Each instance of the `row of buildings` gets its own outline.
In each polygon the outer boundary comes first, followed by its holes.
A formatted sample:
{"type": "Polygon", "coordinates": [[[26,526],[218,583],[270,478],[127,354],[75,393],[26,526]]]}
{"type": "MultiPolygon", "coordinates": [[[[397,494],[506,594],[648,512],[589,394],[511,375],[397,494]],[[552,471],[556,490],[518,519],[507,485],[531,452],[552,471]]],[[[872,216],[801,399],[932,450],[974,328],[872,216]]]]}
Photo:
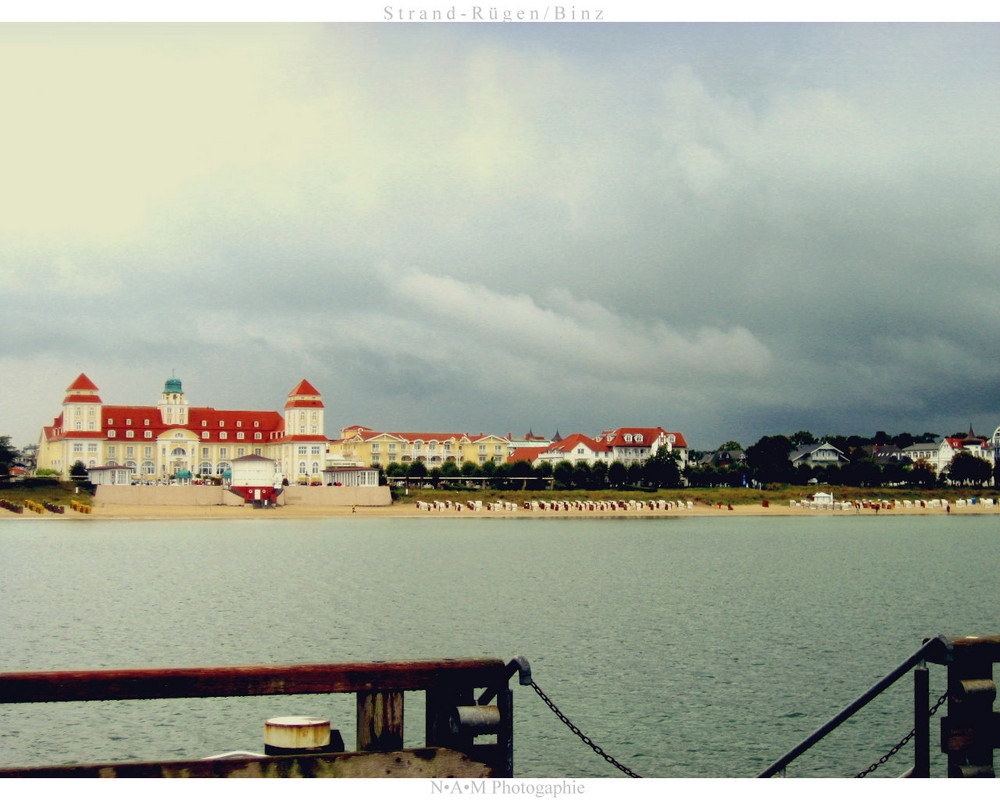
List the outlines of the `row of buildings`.
{"type": "MultiPolygon", "coordinates": [[[[971,428],[966,435],[945,437],[932,442],[917,443],[903,448],[892,445],[878,445],[870,447],[870,455],[875,462],[883,466],[891,463],[908,464],[925,463],[939,475],[948,469],[957,454],[965,453],[983,460],[992,465],[1000,463],[1000,426],[990,438],[977,436],[971,428]]],[[[812,468],[839,467],[851,462],[846,453],[826,441],[798,447],[788,455],[792,467],[804,466],[812,468]]],[[[705,455],[698,463],[704,466],[728,466],[738,464],[745,460],[745,453],[741,451],[720,451],[705,455]]]]}
{"type": "Polygon", "coordinates": [[[120,467],[131,470],[134,480],[154,482],[182,478],[224,477],[231,473],[234,460],[255,456],[274,460],[284,478],[293,483],[322,483],[325,472],[352,466],[375,467],[423,461],[429,469],[447,463],[499,464],[512,460],[529,460],[536,464],[563,460],[630,464],[643,461],[662,447],[677,454],[682,466],[687,463],[687,444],[682,434],[658,428],[617,428],[592,437],[579,434],[549,440],[529,433],[519,438],[490,434],[387,432],[356,425],[343,428],[336,440],[325,437],[325,409],[320,392],[307,380],[300,381],[289,393],[283,411],[219,410],[211,407],[190,405],[178,378],[167,379],[156,405],[113,405],[102,403],[98,386],[83,373],[67,387],[60,413],[42,430],[35,468],[53,470],[66,476],[77,461],[87,468],[120,467]]]}

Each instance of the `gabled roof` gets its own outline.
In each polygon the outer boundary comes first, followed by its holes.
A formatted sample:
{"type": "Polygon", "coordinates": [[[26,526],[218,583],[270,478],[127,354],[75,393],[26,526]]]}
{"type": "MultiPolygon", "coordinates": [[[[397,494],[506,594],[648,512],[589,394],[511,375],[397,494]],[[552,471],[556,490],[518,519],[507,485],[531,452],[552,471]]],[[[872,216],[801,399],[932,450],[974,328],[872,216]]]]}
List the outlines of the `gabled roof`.
{"type": "Polygon", "coordinates": [[[524,447],[516,448],[509,456],[507,462],[526,461],[533,462],[543,453],[549,448],[542,446],[540,447],[524,447]]]}
{"type": "Polygon", "coordinates": [[[575,433],[566,437],[546,448],[541,452],[552,453],[570,453],[582,445],[594,452],[605,452],[611,449],[609,445],[591,438],[583,434],[575,433]]]}
{"type": "Polygon", "coordinates": [[[686,448],[687,444],[682,434],[676,432],[672,433],[666,431],[660,427],[624,427],[616,429],[603,431],[596,439],[607,443],[614,447],[652,446],[661,436],[667,438],[674,436],[673,446],[686,448]],[[641,442],[635,442],[636,435],[642,436],[641,442]],[[631,441],[627,440],[626,436],[631,437],[631,441]]]}

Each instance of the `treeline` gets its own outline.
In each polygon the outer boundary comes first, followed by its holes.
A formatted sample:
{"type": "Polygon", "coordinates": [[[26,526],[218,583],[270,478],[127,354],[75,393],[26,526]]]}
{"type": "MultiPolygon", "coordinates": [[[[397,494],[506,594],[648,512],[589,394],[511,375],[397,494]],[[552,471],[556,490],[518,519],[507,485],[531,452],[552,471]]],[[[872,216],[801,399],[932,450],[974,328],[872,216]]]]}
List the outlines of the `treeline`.
{"type": "Polygon", "coordinates": [[[468,461],[461,465],[451,462],[428,468],[426,462],[418,461],[405,464],[391,463],[382,471],[388,480],[407,478],[430,484],[435,487],[455,488],[484,485],[489,488],[508,490],[545,489],[567,490],[640,489],[676,488],[683,485],[681,469],[676,456],[661,448],[659,452],[644,461],[627,464],[617,461],[609,463],[599,462],[592,464],[563,460],[555,463],[543,462],[536,467],[527,461],[476,464],[468,461]],[[459,478],[481,479],[474,481],[463,481],[459,478]]]}
{"type": "MultiPolygon", "coordinates": [[[[954,485],[981,486],[993,483],[1000,477],[990,462],[965,452],[958,453],[939,473],[926,461],[910,459],[898,452],[909,445],[936,442],[940,438],[936,433],[890,435],[881,431],[870,437],[856,436],[827,436],[819,439],[806,430],[792,435],[765,436],[744,451],[739,442],[727,442],[716,451],[718,455],[711,463],[702,463],[701,454],[694,454],[683,474],[689,486],[701,487],[722,486],[765,486],[769,484],[807,485],[811,483],[858,487],[906,486],[916,488],[931,488],[948,483],[954,485]],[[794,465],[790,457],[797,448],[824,442],[836,447],[846,459],[845,463],[826,466],[794,465]]],[[[966,433],[958,432],[955,436],[964,437],[966,433]]]]}

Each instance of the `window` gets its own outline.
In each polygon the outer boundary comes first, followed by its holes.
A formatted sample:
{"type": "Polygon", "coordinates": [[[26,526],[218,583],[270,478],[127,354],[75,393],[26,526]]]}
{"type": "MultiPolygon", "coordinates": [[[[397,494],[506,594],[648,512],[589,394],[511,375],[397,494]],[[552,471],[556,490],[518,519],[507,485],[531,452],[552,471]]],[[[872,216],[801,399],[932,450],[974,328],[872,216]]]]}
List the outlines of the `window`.
{"type": "Polygon", "coordinates": [[[229,437],[228,436],[227,432],[222,431],[224,432],[220,432],[219,436],[220,440],[225,440],[229,437]]]}
{"type": "Polygon", "coordinates": [[[88,443],[87,449],[88,453],[96,453],[98,450],[97,444],[95,443],[88,443]]]}
{"type": "Polygon", "coordinates": [[[260,440],[262,439],[262,435],[259,431],[254,434],[254,439],[256,440],[260,440]]]}
{"type": "Polygon", "coordinates": [[[242,421],[240,420],[239,419],[236,423],[236,427],[240,428],[241,426],[242,428],[242,421]]]}
{"type": "Polygon", "coordinates": [[[394,443],[389,443],[388,446],[388,450],[391,452],[395,452],[398,446],[394,443]]]}
{"type": "Polygon", "coordinates": [[[175,457],[182,457],[186,455],[186,451],[182,447],[178,447],[171,450],[171,455],[175,457]]]}
{"type": "Polygon", "coordinates": [[[115,455],[116,447],[112,445],[107,447],[107,454],[109,458],[113,458],[115,455]]]}
{"type": "Polygon", "coordinates": [[[376,442],[375,442],[371,444],[371,451],[374,453],[379,452],[380,448],[380,444],[376,442]]]}
{"type": "Polygon", "coordinates": [[[134,452],[135,448],[131,446],[130,446],[126,448],[126,458],[133,458],[135,454],[134,452]]]}
{"type": "Polygon", "coordinates": [[[219,449],[219,454],[220,458],[227,458],[228,452],[228,448],[223,447],[219,449]]]}
{"type": "Polygon", "coordinates": [[[134,433],[136,433],[132,430],[128,430],[127,432],[126,430],[126,438],[134,438],[134,433]]]}
{"type": "Polygon", "coordinates": [[[259,428],[260,424],[259,421],[254,420],[254,426],[255,428],[259,428]]]}
{"type": "Polygon", "coordinates": [[[147,429],[144,433],[144,437],[148,439],[152,439],[152,432],[148,430],[147,429]]]}
{"type": "Polygon", "coordinates": [[[315,456],[320,454],[320,447],[318,446],[312,446],[311,449],[311,454],[315,456]]]}
{"type": "Polygon", "coordinates": [[[642,443],[643,441],[643,435],[641,434],[635,434],[634,439],[635,443],[642,443]]]}
{"type": "Polygon", "coordinates": [[[89,421],[88,424],[88,430],[92,431],[95,430],[95,425],[94,421],[89,421]]]}
{"type": "Polygon", "coordinates": [[[149,419],[144,419],[143,425],[148,426],[150,423],[149,419]]]}
{"type": "Polygon", "coordinates": [[[237,457],[241,457],[245,455],[245,448],[242,448],[242,447],[237,449],[237,457]]]}
{"type": "Polygon", "coordinates": [[[147,458],[151,458],[153,454],[152,452],[153,448],[149,446],[145,446],[147,447],[144,447],[144,457],[147,458]]]}
{"type": "Polygon", "coordinates": [[[297,449],[297,454],[300,455],[306,455],[307,453],[307,447],[305,446],[299,446],[297,449]]]}
{"type": "Polygon", "coordinates": [[[204,446],[201,450],[201,454],[203,459],[208,458],[209,456],[209,448],[204,446]]]}
{"type": "Polygon", "coordinates": [[[83,444],[81,443],[74,443],[73,446],[73,452],[76,453],[82,453],[83,451],[83,444]]]}
{"type": "Polygon", "coordinates": [[[239,441],[244,439],[244,434],[242,431],[238,431],[240,432],[237,432],[236,437],[239,441]]]}
{"type": "Polygon", "coordinates": [[[114,423],[114,422],[113,418],[108,418],[107,423],[109,425],[113,425],[114,423]]]}

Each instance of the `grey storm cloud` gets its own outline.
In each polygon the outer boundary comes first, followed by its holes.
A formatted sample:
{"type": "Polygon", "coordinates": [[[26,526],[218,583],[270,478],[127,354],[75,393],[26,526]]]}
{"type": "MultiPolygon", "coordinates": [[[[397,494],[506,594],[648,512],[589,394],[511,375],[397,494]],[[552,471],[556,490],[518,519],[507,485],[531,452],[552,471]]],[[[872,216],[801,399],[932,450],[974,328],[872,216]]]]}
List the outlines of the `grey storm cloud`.
{"type": "Polygon", "coordinates": [[[9,120],[0,136],[0,309],[6,324],[0,395],[4,430],[24,445],[55,415],[65,386],[82,370],[98,383],[107,402],[151,402],[174,369],[192,402],[220,407],[277,408],[302,376],[324,391],[331,436],[343,425],[550,434],[636,424],[682,431],[696,448],[807,428],[818,434],[996,427],[1000,368],[996,363],[999,221],[994,195],[1000,171],[1000,68],[994,24],[652,24],[589,26],[188,25],[0,25],[0,66],[9,120]]]}

